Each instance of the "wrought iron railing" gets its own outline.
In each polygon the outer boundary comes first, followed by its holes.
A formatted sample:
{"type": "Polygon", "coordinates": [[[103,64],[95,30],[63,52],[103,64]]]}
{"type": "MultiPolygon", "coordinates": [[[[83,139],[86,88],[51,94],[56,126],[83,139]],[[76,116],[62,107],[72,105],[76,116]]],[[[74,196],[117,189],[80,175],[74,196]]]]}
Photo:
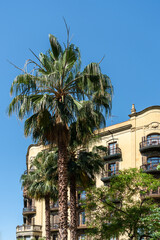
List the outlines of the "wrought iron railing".
{"type": "Polygon", "coordinates": [[[119,170],[115,170],[113,171],[109,170],[107,171],[103,171],[102,176],[103,177],[111,177],[119,174],[119,170]]]}
{"type": "Polygon", "coordinates": [[[155,146],[160,145],[160,137],[152,137],[150,138],[145,138],[140,144],[140,149],[144,147],[151,146],[155,146]]]}
{"type": "Polygon", "coordinates": [[[145,164],[142,165],[141,168],[142,169],[145,171],[148,170],[157,170],[157,167],[160,163],[160,158],[158,158],[153,160],[156,160],[156,164],[155,162],[152,162],[145,164]]]}
{"type": "Polygon", "coordinates": [[[113,147],[115,148],[109,148],[109,147],[105,150],[107,151],[99,150],[98,153],[101,157],[111,156],[112,155],[121,154],[121,149],[117,146],[113,147]]]}
{"type": "Polygon", "coordinates": [[[113,148],[109,148],[107,149],[108,151],[107,150],[108,155],[122,154],[121,153],[121,149],[117,146],[113,148]]]}
{"type": "Polygon", "coordinates": [[[55,224],[51,224],[50,228],[53,229],[58,229],[59,227],[59,223],[53,223],[55,224]]]}
{"type": "Polygon", "coordinates": [[[30,206],[32,207],[27,207],[23,208],[23,212],[35,212],[36,211],[36,207],[34,206],[30,206]]]}
{"type": "Polygon", "coordinates": [[[50,208],[59,208],[59,203],[57,201],[56,203],[52,203],[50,204],[50,208]]]}

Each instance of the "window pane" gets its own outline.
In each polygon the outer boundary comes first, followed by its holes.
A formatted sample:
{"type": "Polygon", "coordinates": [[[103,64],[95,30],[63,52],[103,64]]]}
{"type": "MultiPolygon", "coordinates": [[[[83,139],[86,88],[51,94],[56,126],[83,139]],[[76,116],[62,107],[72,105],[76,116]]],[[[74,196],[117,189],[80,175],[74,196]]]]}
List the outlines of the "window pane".
{"type": "Polygon", "coordinates": [[[158,164],[160,163],[160,157],[151,157],[147,159],[147,169],[156,169],[158,164]]]}
{"type": "Polygon", "coordinates": [[[79,214],[79,220],[78,218],[79,222],[80,227],[81,225],[85,225],[85,211],[81,212],[79,214]]]}
{"type": "Polygon", "coordinates": [[[117,174],[116,173],[116,163],[112,163],[108,165],[110,166],[108,167],[110,172],[110,176],[117,174]]]}
{"type": "Polygon", "coordinates": [[[116,154],[116,142],[112,143],[110,143],[109,146],[109,153],[110,155],[115,154],[116,154]]]}
{"type": "Polygon", "coordinates": [[[85,234],[83,234],[79,236],[78,239],[79,240],[85,240],[85,234]]]}

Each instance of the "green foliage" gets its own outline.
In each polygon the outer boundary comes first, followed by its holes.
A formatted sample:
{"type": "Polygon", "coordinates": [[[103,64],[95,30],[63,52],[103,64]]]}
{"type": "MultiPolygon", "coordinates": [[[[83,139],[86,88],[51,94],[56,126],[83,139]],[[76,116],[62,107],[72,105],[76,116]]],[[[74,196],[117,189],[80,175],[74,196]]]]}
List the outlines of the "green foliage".
{"type": "MultiPolygon", "coordinates": [[[[75,148],[75,153],[74,151],[70,152],[68,165],[68,169],[69,175],[75,174],[76,184],[77,182],[78,186],[82,186],[83,188],[87,188],[91,186],[95,183],[95,175],[100,173],[104,166],[104,162],[100,155],[97,153],[93,151],[87,151],[84,149],[79,150],[77,154],[77,148],[75,148]]],[[[73,151],[73,147],[72,145],[72,149],[73,151]]]]}
{"type": "MultiPolygon", "coordinates": [[[[45,240],[47,238],[41,238],[41,236],[38,240],[45,240]]],[[[30,239],[33,240],[37,240],[35,238],[30,239]]]]}
{"type": "Polygon", "coordinates": [[[160,238],[160,208],[153,208],[152,210],[151,208],[150,214],[145,217],[144,217],[140,220],[145,223],[144,224],[148,227],[148,233],[149,231],[151,238],[149,239],[153,240],[156,240],[160,238]]]}
{"type": "Polygon", "coordinates": [[[41,53],[37,56],[31,51],[36,59],[36,61],[29,59],[27,61],[24,69],[22,69],[22,74],[18,75],[12,84],[10,92],[14,97],[8,108],[8,114],[10,115],[14,112],[16,112],[19,118],[22,119],[28,117],[25,123],[25,136],[32,134],[34,141],[53,142],[57,142],[57,130],[60,126],[60,122],[63,127],[72,123],[76,123],[77,134],[84,138],[83,134],[85,133],[92,134],[94,128],[98,128],[105,125],[105,117],[110,113],[113,90],[113,88],[109,77],[102,73],[98,63],[92,63],[85,67],[83,71],[81,71],[81,61],[79,49],[75,45],[70,43],[69,38],[69,30],[67,27],[67,35],[68,33],[67,43],[63,48],[58,41],[56,37],[50,34],[49,39],[51,48],[45,54],[41,53]],[[31,72],[27,72],[27,66],[29,65],[33,67],[31,72]]]}
{"type": "Polygon", "coordinates": [[[27,191],[27,195],[38,200],[44,198],[48,195],[51,198],[56,201],[58,196],[57,185],[58,180],[57,173],[57,159],[58,157],[56,151],[49,152],[48,150],[44,150],[44,151],[38,153],[31,165],[31,169],[30,169],[28,174],[23,174],[21,177],[22,185],[27,191]]]}
{"type": "Polygon", "coordinates": [[[148,191],[156,189],[159,185],[159,181],[150,175],[143,173],[139,170],[135,169],[123,170],[119,175],[112,178],[109,186],[104,186],[100,188],[93,189],[90,193],[87,194],[87,207],[88,217],[90,220],[89,224],[91,225],[90,234],[94,236],[94,239],[109,239],[112,237],[122,235],[128,236],[129,239],[141,239],[146,236],[151,236],[152,233],[159,232],[159,222],[154,228],[148,227],[149,219],[153,217],[155,213],[159,214],[160,213],[154,212],[157,206],[155,202],[147,195],[148,191]],[[148,220],[145,218],[148,217],[148,220]]]}

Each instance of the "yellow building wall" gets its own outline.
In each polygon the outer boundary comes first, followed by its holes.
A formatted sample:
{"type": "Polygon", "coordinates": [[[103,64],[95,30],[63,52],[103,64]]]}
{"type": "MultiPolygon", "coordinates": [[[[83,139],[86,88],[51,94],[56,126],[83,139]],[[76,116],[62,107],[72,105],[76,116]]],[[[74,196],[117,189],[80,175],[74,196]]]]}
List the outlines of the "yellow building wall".
{"type": "MultiPolygon", "coordinates": [[[[119,162],[119,168],[120,170],[137,167],[139,169],[142,164],[142,156],[139,150],[139,145],[142,140],[142,137],[146,136],[152,133],[160,133],[160,106],[155,106],[146,109],[140,112],[135,112],[129,115],[130,118],[126,121],[118,124],[116,124],[100,130],[99,133],[101,137],[96,143],[92,143],[90,147],[91,149],[95,145],[101,145],[108,146],[108,144],[115,141],[118,143],[118,147],[121,149],[122,155],[122,161],[119,162]]],[[[36,201],[35,205],[37,210],[35,218],[35,225],[42,225],[42,236],[45,236],[45,210],[44,201],[36,201]]],[[[42,146],[37,146],[33,145],[28,149],[27,158],[27,165],[29,171],[32,159],[36,156],[38,152],[45,148],[42,146]]],[[[102,175],[97,176],[96,185],[98,187],[104,184],[101,180],[102,175]]]]}

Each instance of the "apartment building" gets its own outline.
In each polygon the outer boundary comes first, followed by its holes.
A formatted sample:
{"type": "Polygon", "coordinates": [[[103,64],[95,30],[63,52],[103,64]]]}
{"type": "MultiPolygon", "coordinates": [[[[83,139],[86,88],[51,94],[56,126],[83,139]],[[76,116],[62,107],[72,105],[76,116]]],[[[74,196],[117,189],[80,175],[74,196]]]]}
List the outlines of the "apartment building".
{"type": "MultiPolygon", "coordinates": [[[[96,145],[102,145],[107,146],[107,151],[104,157],[105,171],[96,178],[96,185],[97,187],[108,183],[113,176],[119,173],[119,170],[130,168],[142,168],[144,172],[153,174],[154,176],[159,177],[160,173],[156,168],[160,161],[160,106],[151,106],[137,113],[133,103],[128,121],[123,122],[101,129],[99,133],[101,137],[99,141],[97,141],[96,145]]],[[[37,201],[29,198],[24,190],[23,195],[24,199],[23,218],[23,225],[17,226],[16,233],[17,239],[23,238],[21,239],[30,240],[33,236],[37,239],[40,237],[45,236],[45,212],[44,201],[37,201]]],[[[82,190],[77,191],[78,227],[78,240],[82,240],[85,239],[85,231],[87,228],[86,224],[85,213],[78,202],[81,199],[85,199],[85,192],[82,190]]],[[[58,231],[58,203],[54,204],[51,203],[50,210],[51,208],[51,230],[52,240],[56,240],[58,231]]],[[[43,146],[31,145],[28,149],[26,159],[27,170],[26,175],[30,168],[32,159],[36,156],[39,151],[43,150],[43,146]]],[[[160,199],[160,189],[149,193],[156,199],[160,199]]]]}

